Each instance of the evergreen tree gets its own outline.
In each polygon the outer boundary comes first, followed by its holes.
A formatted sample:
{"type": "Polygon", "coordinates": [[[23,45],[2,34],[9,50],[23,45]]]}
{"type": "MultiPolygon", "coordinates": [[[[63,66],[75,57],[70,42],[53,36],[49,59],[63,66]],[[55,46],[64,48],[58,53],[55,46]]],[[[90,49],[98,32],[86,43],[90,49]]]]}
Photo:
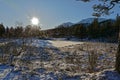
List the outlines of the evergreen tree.
{"type": "Polygon", "coordinates": [[[13,27],[12,26],[9,30],[9,36],[10,38],[14,38],[15,36],[15,31],[13,27]]]}
{"type": "Polygon", "coordinates": [[[100,31],[99,27],[100,29],[99,25],[98,20],[99,19],[95,18],[91,25],[88,27],[88,33],[89,37],[94,38],[96,38],[100,36],[100,31]]]}
{"type": "Polygon", "coordinates": [[[77,25],[73,28],[75,28],[74,31],[74,35],[80,38],[85,38],[86,36],[86,27],[82,25],[77,25]]]}
{"type": "Polygon", "coordinates": [[[5,35],[8,39],[10,36],[9,31],[9,27],[8,26],[5,30],[5,35]]]}
{"type": "Polygon", "coordinates": [[[21,37],[23,32],[23,27],[17,26],[18,27],[14,28],[15,30],[14,31],[16,32],[14,33],[16,38],[21,37]]]}
{"type": "Polygon", "coordinates": [[[0,37],[4,37],[3,36],[5,32],[5,28],[3,24],[0,24],[0,37]]]}

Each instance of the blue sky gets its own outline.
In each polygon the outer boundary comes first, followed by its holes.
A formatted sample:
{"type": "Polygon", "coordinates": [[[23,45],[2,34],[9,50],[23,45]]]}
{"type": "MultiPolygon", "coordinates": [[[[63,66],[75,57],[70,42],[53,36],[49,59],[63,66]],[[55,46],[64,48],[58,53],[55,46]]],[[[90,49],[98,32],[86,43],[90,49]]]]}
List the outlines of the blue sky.
{"type": "MultiPolygon", "coordinates": [[[[0,0],[0,22],[1,22],[6,26],[15,26],[16,22],[24,23],[23,24],[24,26],[30,24],[31,24],[30,19],[33,17],[38,17],[40,21],[40,24],[38,25],[42,25],[41,27],[42,29],[46,29],[53,28],[58,25],[65,22],[71,22],[75,23],[80,21],[81,20],[86,18],[90,18],[94,16],[91,15],[93,11],[92,6],[95,2],[87,3],[80,2],[75,0],[0,0]]],[[[116,14],[115,16],[116,13],[109,16],[103,16],[106,18],[115,18],[116,14]]],[[[120,12],[117,7],[115,10],[117,12],[118,10],[120,14],[120,12]]]]}

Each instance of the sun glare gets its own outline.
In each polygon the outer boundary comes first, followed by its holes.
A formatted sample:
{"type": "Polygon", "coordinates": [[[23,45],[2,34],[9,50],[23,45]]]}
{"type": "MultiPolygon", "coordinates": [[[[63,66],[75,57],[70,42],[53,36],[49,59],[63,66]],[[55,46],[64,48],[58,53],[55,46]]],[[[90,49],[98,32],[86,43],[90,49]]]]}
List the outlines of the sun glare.
{"type": "Polygon", "coordinates": [[[38,25],[39,23],[39,19],[35,17],[34,16],[31,20],[31,23],[34,25],[38,25]]]}

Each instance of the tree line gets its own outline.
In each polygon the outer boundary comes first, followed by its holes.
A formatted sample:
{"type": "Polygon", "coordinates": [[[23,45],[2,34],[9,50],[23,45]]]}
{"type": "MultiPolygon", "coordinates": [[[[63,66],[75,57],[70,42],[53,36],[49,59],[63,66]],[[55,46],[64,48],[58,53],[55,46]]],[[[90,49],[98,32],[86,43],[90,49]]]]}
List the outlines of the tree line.
{"type": "Polygon", "coordinates": [[[108,39],[112,41],[117,41],[118,37],[119,28],[118,30],[120,23],[120,16],[118,15],[117,14],[116,20],[109,19],[101,22],[98,22],[98,18],[95,18],[93,22],[90,24],[76,24],[70,27],[65,27],[62,25],[59,26],[53,29],[47,30],[46,33],[51,37],[73,37],[71,36],[77,37],[83,39],[87,38],[90,39],[108,39]]]}
{"type": "Polygon", "coordinates": [[[21,26],[11,27],[5,27],[1,22],[0,27],[0,38],[15,38],[28,37],[39,37],[41,34],[41,30],[39,26],[36,26],[28,25],[25,27],[21,26]]]}

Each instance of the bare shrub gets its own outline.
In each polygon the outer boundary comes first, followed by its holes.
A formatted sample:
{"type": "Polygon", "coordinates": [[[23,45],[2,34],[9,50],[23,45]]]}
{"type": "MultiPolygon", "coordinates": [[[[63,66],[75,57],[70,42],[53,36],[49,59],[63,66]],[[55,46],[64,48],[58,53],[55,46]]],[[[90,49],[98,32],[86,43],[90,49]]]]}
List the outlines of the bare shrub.
{"type": "Polygon", "coordinates": [[[89,70],[89,72],[95,72],[95,67],[96,69],[98,57],[96,52],[94,51],[96,50],[91,50],[93,51],[89,51],[88,58],[89,70]]]}

